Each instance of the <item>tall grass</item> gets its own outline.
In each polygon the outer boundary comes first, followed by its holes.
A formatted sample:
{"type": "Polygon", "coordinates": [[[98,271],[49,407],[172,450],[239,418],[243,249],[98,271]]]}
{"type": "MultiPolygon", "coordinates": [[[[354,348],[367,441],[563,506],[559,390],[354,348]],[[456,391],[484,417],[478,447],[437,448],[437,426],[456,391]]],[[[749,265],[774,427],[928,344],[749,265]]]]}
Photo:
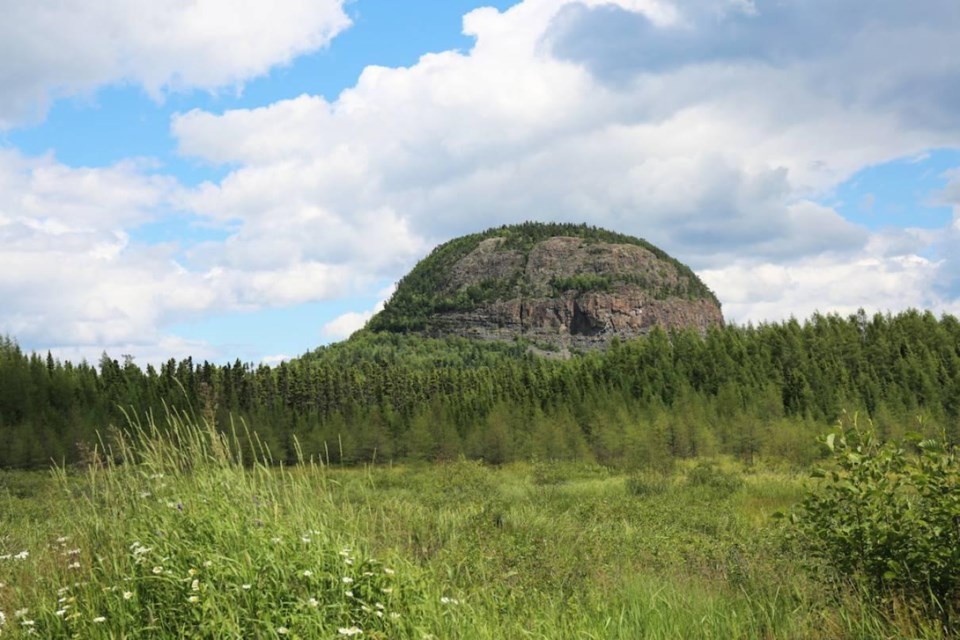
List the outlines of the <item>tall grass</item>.
{"type": "Polygon", "coordinates": [[[24,474],[0,477],[0,637],[83,638],[464,638],[817,638],[937,637],[937,629],[925,629],[908,619],[892,625],[858,601],[827,600],[783,544],[769,516],[800,498],[802,479],[774,470],[746,472],[730,460],[682,466],[676,475],[622,477],[600,466],[544,463],[493,468],[467,461],[439,465],[342,469],[303,459],[294,467],[276,466],[243,425],[224,431],[170,410],[159,424],[149,416],[111,433],[92,454],[82,474],[58,468],[45,483],[24,474]]]}

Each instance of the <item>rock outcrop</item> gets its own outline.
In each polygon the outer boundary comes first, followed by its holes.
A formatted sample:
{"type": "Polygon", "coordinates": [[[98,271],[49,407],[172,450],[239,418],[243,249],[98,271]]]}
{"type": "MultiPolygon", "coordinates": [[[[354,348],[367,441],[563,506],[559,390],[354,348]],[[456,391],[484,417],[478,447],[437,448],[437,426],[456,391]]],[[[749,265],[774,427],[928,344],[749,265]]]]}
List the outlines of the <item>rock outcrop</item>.
{"type": "Polygon", "coordinates": [[[383,312],[369,323],[372,330],[416,331],[430,336],[460,336],[484,340],[511,340],[519,336],[551,349],[589,349],[607,346],[613,338],[627,339],[645,334],[657,326],[667,329],[691,327],[701,331],[724,324],[718,300],[690,269],[644,241],[582,226],[530,225],[504,227],[443,244],[406,277],[383,312]],[[551,235],[550,231],[569,232],[551,235]]]}

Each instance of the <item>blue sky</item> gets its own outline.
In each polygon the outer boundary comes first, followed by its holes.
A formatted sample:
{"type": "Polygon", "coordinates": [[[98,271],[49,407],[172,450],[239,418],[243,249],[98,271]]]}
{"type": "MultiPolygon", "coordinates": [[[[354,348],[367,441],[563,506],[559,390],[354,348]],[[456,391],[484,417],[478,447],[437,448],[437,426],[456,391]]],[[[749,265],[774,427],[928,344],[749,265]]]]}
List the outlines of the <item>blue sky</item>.
{"type": "Polygon", "coordinates": [[[525,219],[584,221],[644,237],[693,266],[717,293],[731,322],[762,321],[821,312],[894,311],[909,307],[960,313],[960,61],[952,52],[960,30],[960,12],[952,1],[934,0],[908,12],[895,0],[803,1],[540,0],[415,2],[299,0],[157,4],[142,0],[115,0],[94,5],[71,0],[48,12],[25,0],[14,0],[0,34],[0,255],[0,329],[25,347],[76,359],[130,353],[142,363],[180,357],[273,362],[350,335],[389,295],[393,283],[435,244],[456,235],[525,219]]]}

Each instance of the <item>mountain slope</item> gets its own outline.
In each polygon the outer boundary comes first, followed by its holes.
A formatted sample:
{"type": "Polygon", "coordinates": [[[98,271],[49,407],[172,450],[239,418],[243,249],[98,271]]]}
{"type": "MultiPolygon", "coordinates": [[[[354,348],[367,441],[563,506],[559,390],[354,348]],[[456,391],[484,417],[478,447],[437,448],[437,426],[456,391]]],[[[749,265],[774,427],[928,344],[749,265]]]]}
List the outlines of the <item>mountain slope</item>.
{"type": "Polygon", "coordinates": [[[372,318],[367,328],[374,332],[418,333],[433,336],[458,336],[487,340],[509,340],[520,337],[552,347],[585,349],[605,346],[615,337],[628,338],[647,333],[656,325],[666,329],[694,327],[703,331],[724,324],[718,299],[691,269],[644,240],[584,225],[527,223],[505,226],[457,238],[441,245],[404,277],[384,310],[372,318]]]}

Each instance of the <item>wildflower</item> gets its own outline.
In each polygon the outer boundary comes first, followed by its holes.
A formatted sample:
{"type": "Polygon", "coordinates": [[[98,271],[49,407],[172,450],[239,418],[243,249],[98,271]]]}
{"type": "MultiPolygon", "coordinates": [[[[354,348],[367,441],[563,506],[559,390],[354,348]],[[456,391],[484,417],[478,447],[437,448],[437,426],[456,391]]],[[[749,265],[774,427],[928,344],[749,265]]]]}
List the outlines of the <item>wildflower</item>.
{"type": "Polygon", "coordinates": [[[311,539],[307,536],[301,536],[301,538],[302,542],[306,543],[310,543],[311,541],[311,539]]]}
{"type": "Polygon", "coordinates": [[[19,560],[24,560],[29,556],[29,552],[26,550],[24,550],[19,553],[13,556],[14,559],[19,560]]]}
{"type": "Polygon", "coordinates": [[[313,572],[310,570],[304,570],[303,572],[303,576],[306,577],[311,577],[313,576],[313,572]]]}
{"type": "Polygon", "coordinates": [[[74,548],[76,549],[67,550],[66,555],[71,556],[75,556],[79,555],[82,551],[78,548],[74,548]]]}
{"type": "Polygon", "coordinates": [[[58,589],[57,592],[58,595],[62,595],[68,592],[70,588],[70,587],[65,586],[58,589]]]}
{"type": "Polygon", "coordinates": [[[349,548],[344,548],[338,553],[343,557],[349,557],[350,553],[349,548]]]}
{"type": "Polygon", "coordinates": [[[70,569],[79,569],[81,565],[80,564],[80,563],[76,561],[70,564],[69,564],[67,568],[70,569]]]}
{"type": "Polygon", "coordinates": [[[188,602],[192,603],[196,603],[199,602],[199,597],[195,595],[193,595],[188,598],[188,602]]]}
{"type": "Polygon", "coordinates": [[[35,621],[30,619],[25,619],[20,622],[21,626],[28,627],[32,627],[35,625],[35,621]]]}
{"type": "Polygon", "coordinates": [[[319,606],[319,602],[316,598],[312,597],[308,600],[308,605],[313,608],[315,608],[319,606]]]}
{"type": "Polygon", "coordinates": [[[388,575],[394,575],[395,573],[395,571],[393,569],[385,567],[384,569],[384,573],[388,575]]]}
{"type": "Polygon", "coordinates": [[[242,584],[241,588],[244,590],[250,590],[251,588],[251,584],[247,584],[242,584]]]}
{"type": "Polygon", "coordinates": [[[24,617],[29,613],[29,609],[28,608],[24,608],[22,609],[16,610],[14,613],[14,617],[18,619],[24,617]]]}
{"type": "Polygon", "coordinates": [[[272,539],[271,537],[271,542],[275,544],[279,544],[282,541],[280,537],[273,537],[272,539]]]}
{"type": "Polygon", "coordinates": [[[460,600],[444,596],[439,599],[442,604],[459,605],[460,604],[460,600]]]}
{"type": "Polygon", "coordinates": [[[398,620],[401,617],[399,613],[395,612],[391,612],[389,615],[390,619],[394,620],[398,620]]]}
{"type": "Polygon", "coordinates": [[[69,540],[69,536],[61,536],[56,539],[56,542],[60,544],[64,544],[65,543],[69,540]]]}
{"type": "Polygon", "coordinates": [[[379,610],[383,610],[384,609],[384,605],[382,603],[378,602],[375,603],[375,608],[379,610]]]}
{"type": "Polygon", "coordinates": [[[348,576],[343,576],[341,580],[345,584],[352,584],[354,581],[352,577],[348,576]]]}
{"type": "Polygon", "coordinates": [[[392,588],[386,587],[388,588],[383,588],[381,589],[382,593],[390,595],[393,591],[393,588],[392,588]]]}
{"type": "Polygon", "coordinates": [[[191,586],[191,590],[194,591],[199,591],[200,587],[200,584],[198,579],[194,579],[192,582],[191,586]]]}
{"type": "Polygon", "coordinates": [[[162,566],[154,566],[152,570],[152,573],[159,575],[163,572],[163,570],[162,566]]]}
{"type": "Polygon", "coordinates": [[[345,590],[345,595],[349,597],[353,597],[354,595],[353,591],[351,590],[347,590],[346,592],[345,590]]]}
{"type": "Polygon", "coordinates": [[[363,633],[362,630],[355,626],[347,628],[339,628],[338,631],[339,635],[346,636],[351,636],[360,635],[363,633]]]}
{"type": "Polygon", "coordinates": [[[208,568],[212,566],[213,564],[213,562],[209,560],[207,560],[203,562],[203,566],[206,568],[208,568]]]}
{"type": "Polygon", "coordinates": [[[61,608],[63,609],[58,609],[55,613],[55,615],[59,617],[63,617],[67,611],[66,608],[61,608]]]}
{"type": "Polygon", "coordinates": [[[348,565],[353,565],[353,559],[351,558],[344,558],[344,563],[348,565]]]}
{"type": "Polygon", "coordinates": [[[6,623],[6,616],[4,612],[0,610],[0,627],[4,626],[6,623]]]}
{"type": "Polygon", "coordinates": [[[289,633],[289,629],[285,627],[282,626],[277,628],[277,633],[280,635],[286,635],[289,633]]]}
{"type": "Polygon", "coordinates": [[[378,610],[374,612],[376,616],[382,618],[384,615],[383,611],[378,610]]]}
{"type": "Polygon", "coordinates": [[[150,496],[151,494],[150,492],[144,491],[139,494],[141,499],[144,499],[150,496]]]}
{"type": "Polygon", "coordinates": [[[106,618],[103,616],[100,616],[93,618],[93,622],[96,623],[101,623],[105,622],[106,618]]]}
{"type": "Polygon", "coordinates": [[[126,600],[130,600],[133,596],[133,592],[129,591],[125,591],[123,594],[123,599],[126,600]]]}
{"type": "Polygon", "coordinates": [[[12,555],[10,554],[2,554],[4,555],[0,555],[0,560],[7,560],[11,559],[12,555]]]}

